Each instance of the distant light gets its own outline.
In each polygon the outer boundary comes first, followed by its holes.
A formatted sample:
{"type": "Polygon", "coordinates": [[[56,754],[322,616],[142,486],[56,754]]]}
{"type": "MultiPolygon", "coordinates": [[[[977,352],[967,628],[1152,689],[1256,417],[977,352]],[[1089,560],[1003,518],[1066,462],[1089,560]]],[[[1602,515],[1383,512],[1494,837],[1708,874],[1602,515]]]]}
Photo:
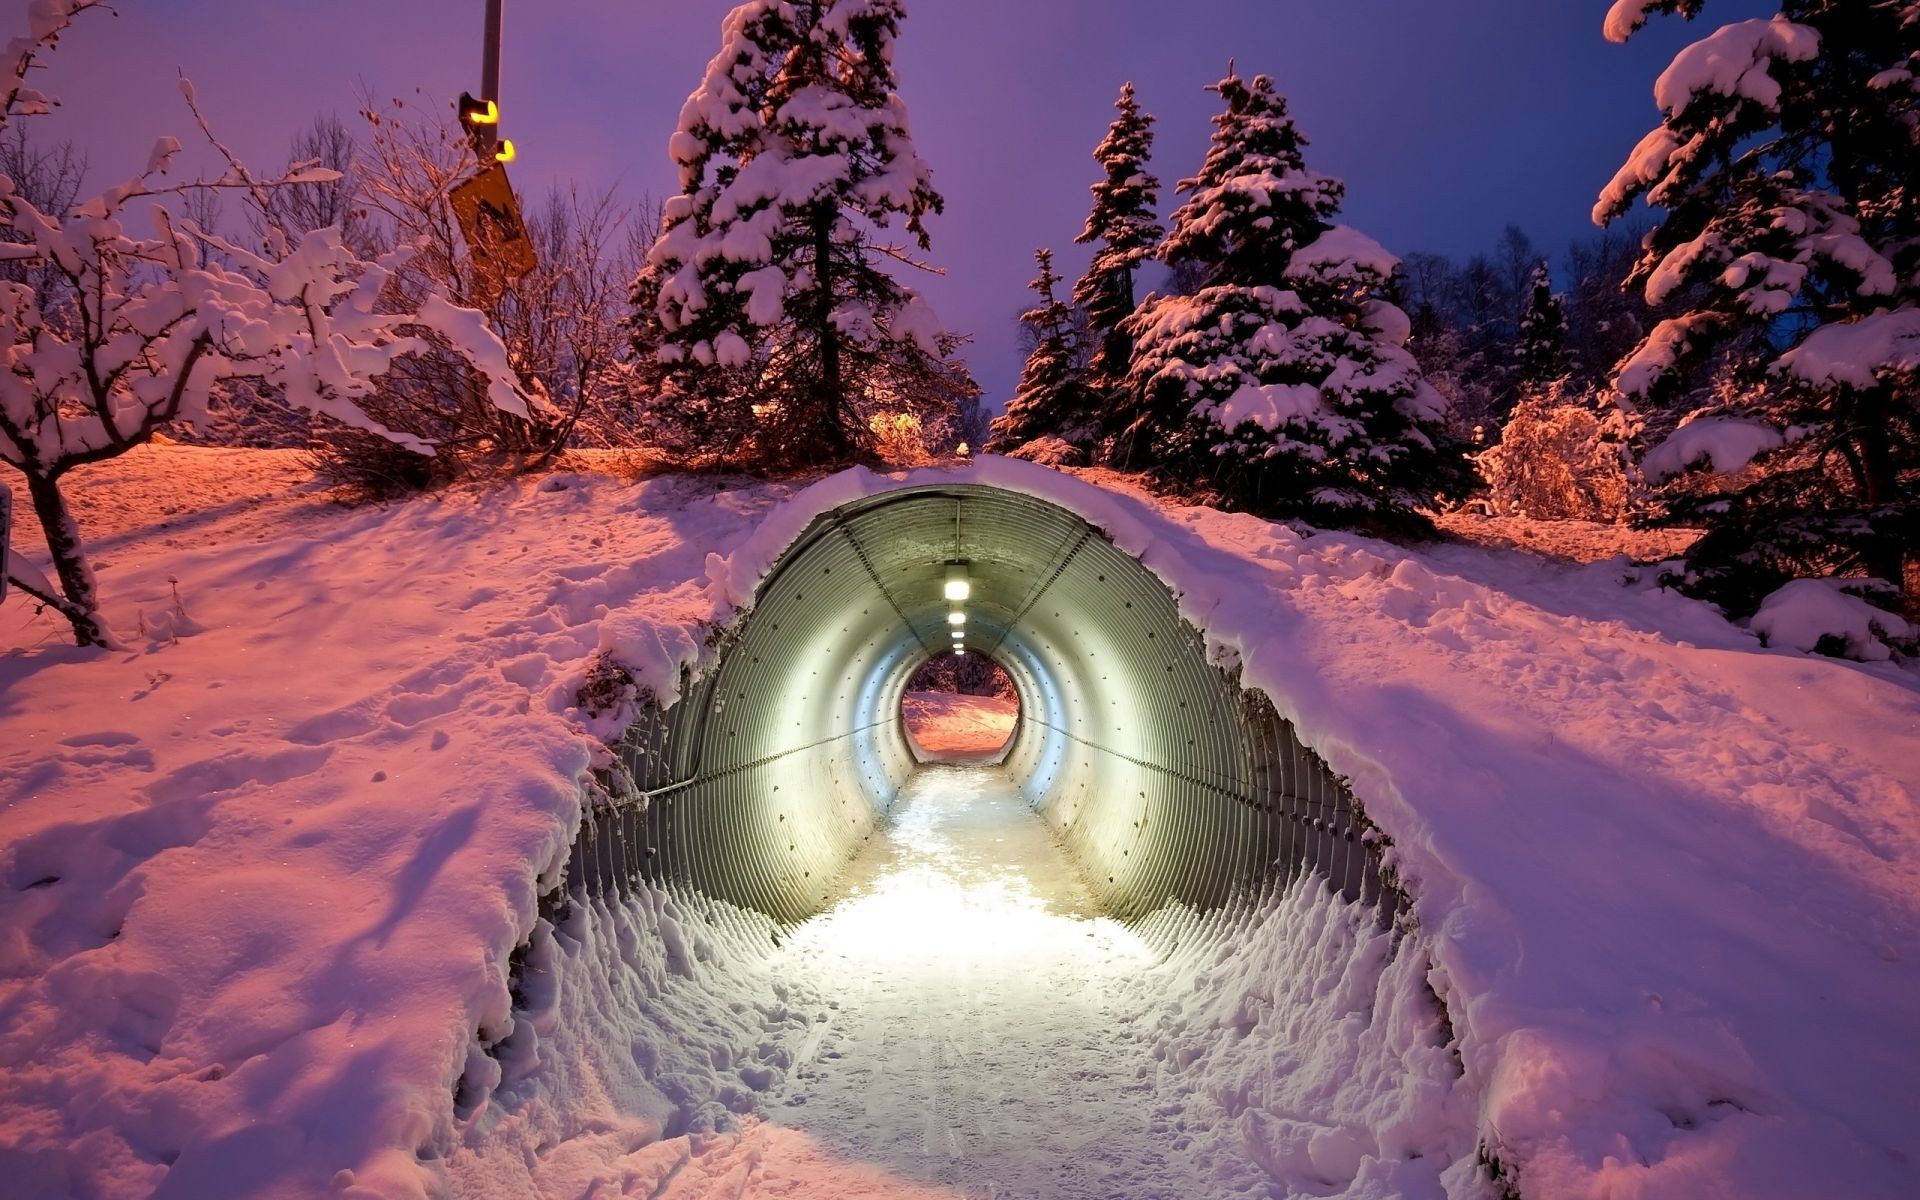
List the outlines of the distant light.
{"type": "Polygon", "coordinates": [[[956,562],[947,564],[944,592],[945,598],[952,601],[963,601],[970,597],[970,586],[966,564],[956,562]]]}
{"type": "Polygon", "coordinates": [[[954,630],[951,635],[954,641],[958,642],[964,640],[965,635],[963,631],[959,630],[954,630]]]}
{"type": "Polygon", "coordinates": [[[966,618],[965,613],[961,610],[956,609],[949,613],[947,619],[948,624],[954,626],[961,626],[965,624],[966,618]]]}
{"type": "Polygon", "coordinates": [[[964,656],[966,652],[964,647],[956,645],[953,653],[957,656],[964,656]]]}

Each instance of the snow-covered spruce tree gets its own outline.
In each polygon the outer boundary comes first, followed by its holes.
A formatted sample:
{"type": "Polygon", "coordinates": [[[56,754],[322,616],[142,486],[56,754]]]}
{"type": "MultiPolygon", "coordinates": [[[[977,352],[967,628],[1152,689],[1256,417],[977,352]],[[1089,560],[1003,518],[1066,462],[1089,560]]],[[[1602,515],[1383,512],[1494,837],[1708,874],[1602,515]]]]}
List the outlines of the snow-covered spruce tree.
{"type": "Polygon", "coordinates": [[[1529,281],[1527,299],[1519,321],[1518,333],[1522,388],[1526,394],[1536,394],[1568,374],[1566,345],[1568,330],[1563,299],[1554,291],[1548,263],[1543,259],[1537,265],[1529,281]]]}
{"type": "MultiPolygon", "coordinates": [[[[62,213],[43,211],[0,174],[0,254],[30,270],[0,282],[0,459],[21,472],[51,557],[56,583],[18,554],[9,557],[8,577],[21,591],[66,617],[81,645],[113,646],[82,540],[60,486],[69,471],[129,452],[167,422],[204,420],[210,391],[218,381],[253,377],[295,406],[375,433],[388,433],[359,406],[398,358],[421,350],[427,333],[462,352],[485,379],[492,404],[526,414],[504,348],[476,314],[431,295],[409,312],[389,312],[381,302],[398,256],[367,263],[345,245],[338,226],[294,236],[270,220],[272,188],[323,182],[334,176],[320,168],[297,169],[273,181],[256,181],[226,149],[228,172],[216,182],[166,186],[163,180],[180,143],[163,137],[140,174],[62,213]],[[246,198],[263,223],[263,247],[255,250],[219,238],[175,213],[185,194],[208,187],[231,189],[246,198]],[[136,215],[152,223],[151,235],[136,234],[130,222],[136,215]]],[[[32,31],[7,49],[13,73],[0,123],[45,110],[49,102],[21,81],[86,4],[67,1],[35,7],[32,31]]]]}
{"type": "Polygon", "coordinates": [[[1124,84],[1115,106],[1119,114],[1093,153],[1104,174],[1092,187],[1094,202],[1077,244],[1096,244],[1093,259],[1073,290],[1073,302],[1084,312],[1092,340],[1090,366],[1094,385],[1107,389],[1122,383],[1128,371],[1133,346],[1122,324],[1136,310],[1135,273],[1140,265],[1152,258],[1164,232],[1157,217],[1159,182],[1147,169],[1152,147],[1154,118],[1138,106],[1132,82],[1124,84]]]}
{"type": "MultiPolygon", "coordinates": [[[[1920,152],[1920,8],[1910,0],[1787,0],[1776,16],[1727,24],[1680,53],[1654,86],[1663,120],[1638,145],[1594,208],[1596,222],[1614,221],[1642,196],[1660,213],[1632,277],[1652,304],[1680,303],[1617,368],[1615,384],[1629,422],[1648,404],[1668,403],[1692,365],[1718,360],[1730,382],[1642,460],[1646,476],[1656,483],[1700,466],[1723,480],[1670,497],[1670,517],[1708,530],[1688,554],[1687,584],[1738,616],[1753,611],[1763,597],[1796,576],[1863,575],[1886,580],[1915,604],[1916,547],[1920,547],[1920,152]]],[[[1608,37],[1624,41],[1654,13],[1697,14],[1704,0],[1618,0],[1605,22],[1608,37]]]]}
{"type": "Polygon", "coordinates": [[[894,410],[925,381],[952,378],[951,348],[929,307],[887,269],[912,262],[906,247],[884,243],[879,233],[899,218],[922,251],[930,245],[924,219],[943,205],[913,144],[891,61],[904,6],[901,0],[749,0],[725,18],[722,47],[684,108],[668,149],[681,171],[682,192],[664,207],[662,230],[635,285],[635,349],[647,358],[660,440],[685,457],[777,468],[858,458],[871,453],[875,413],[894,410]]]}
{"type": "Polygon", "coordinates": [[[1425,383],[1405,346],[1408,318],[1386,298],[1397,261],[1369,237],[1333,222],[1344,191],[1340,182],[1306,169],[1302,138],[1268,76],[1244,80],[1232,73],[1211,88],[1226,102],[1200,174],[1178,185],[1186,200],[1175,214],[1161,254],[1170,262],[1187,265],[1202,285],[1192,296],[1150,297],[1125,325],[1135,344],[1117,459],[1153,470],[1162,480],[1262,514],[1298,516],[1325,523],[1418,526],[1415,508],[1463,490],[1469,475],[1465,458],[1443,429],[1444,399],[1425,383]]]}
{"type": "Polygon", "coordinates": [[[1003,414],[993,421],[986,449],[994,453],[1011,453],[1038,439],[1057,438],[1071,446],[1082,447],[1090,440],[1096,395],[1088,383],[1081,359],[1074,310],[1055,294],[1061,278],[1054,272],[1051,249],[1036,251],[1039,274],[1030,284],[1039,301],[1019,317],[1033,339],[1033,348],[1025,364],[1016,392],[1003,414]]]}

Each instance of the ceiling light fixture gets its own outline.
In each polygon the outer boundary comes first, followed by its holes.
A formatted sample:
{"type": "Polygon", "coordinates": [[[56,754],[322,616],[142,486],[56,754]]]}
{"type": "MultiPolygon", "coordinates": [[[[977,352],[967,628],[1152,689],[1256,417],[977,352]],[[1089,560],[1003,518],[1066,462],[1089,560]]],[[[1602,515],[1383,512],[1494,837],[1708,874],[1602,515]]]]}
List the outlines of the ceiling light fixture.
{"type": "Polygon", "coordinates": [[[962,601],[970,597],[970,585],[967,564],[962,562],[949,562],[946,567],[944,594],[945,598],[952,601],[962,601]]]}

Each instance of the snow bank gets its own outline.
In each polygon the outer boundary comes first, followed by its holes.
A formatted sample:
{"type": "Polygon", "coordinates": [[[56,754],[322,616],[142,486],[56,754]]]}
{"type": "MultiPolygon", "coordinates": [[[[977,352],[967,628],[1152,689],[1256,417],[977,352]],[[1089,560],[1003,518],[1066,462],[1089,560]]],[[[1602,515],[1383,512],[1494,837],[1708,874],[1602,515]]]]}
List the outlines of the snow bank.
{"type": "Polygon", "coordinates": [[[695,895],[642,886],[627,898],[575,907],[557,929],[542,927],[529,960],[527,1009],[511,1040],[499,1050],[498,1084],[462,1095],[461,1106],[474,1112],[448,1165],[457,1194],[490,1200],[543,1196],[657,1195],[681,1172],[697,1179],[729,1156],[725,1151],[749,1125],[739,1119],[758,1110],[782,1082],[813,1028],[827,1013],[826,1003],[778,959],[779,931],[769,918],[695,895]]]}
{"type": "Polygon", "coordinates": [[[61,647],[56,622],[10,597],[0,615],[0,1029],[0,1173],[17,1196],[404,1197],[443,1191],[442,1163],[463,1135],[453,1096],[486,1081],[475,1038],[511,1038],[508,955],[534,928],[537,897],[566,854],[602,735],[571,707],[588,660],[606,643],[628,650],[664,681],[699,650],[701,622],[719,617],[697,584],[704,547],[743,538],[779,490],[731,491],[712,481],[559,475],[375,509],[336,510],[301,482],[295,454],[147,447],[72,481],[80,523],[94,546],[112,620],[138,637],[133,652],[108,654],[61,647]],[[608,619],[625,605],[650,614],[650,625],[608,619]]]}
{"type": "Polygon", "coordinates": [[[1886,661],[1892,656],[1887,640],[1906,641],[1920,632],[1898,614],[1876,606],[1844,589],[1851,584],[1856,586],[1862,581],[1833,578],[1793,580],[1766,597],[1748,624],[1770,645],[1808,652],[1816,651],[1826,642],[1838,643],[1847,657],[1862,661],[1886,661]]]}
{"type": "Polygon", "coordinates": [[[1310,877],[1283,893],[1243,901],[1209,917],[1170,907],[1148,919],[1142,933],[1166,951],[1164,959],[1123,986],[1151,1053],[1161,1116],[1154,1132],[1186,1145],[1229,1194],[1260,1195],[1277,1180],[1314,1195],[1361,1197],[1493,1197],[1496,1190],[1476,1171],[1475,1114],[1438,1002],[1426,986],[1427,959],[1410,941],[1398,947],[1364,907],[1347,905],[1310,877]]]}

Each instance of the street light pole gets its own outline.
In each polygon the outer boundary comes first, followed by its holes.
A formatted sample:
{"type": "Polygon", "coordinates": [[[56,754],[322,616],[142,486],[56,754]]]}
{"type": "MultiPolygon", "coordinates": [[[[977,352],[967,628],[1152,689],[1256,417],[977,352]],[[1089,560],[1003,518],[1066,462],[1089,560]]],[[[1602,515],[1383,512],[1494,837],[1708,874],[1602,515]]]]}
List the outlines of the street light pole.
{"type": "Polygon", "coordinates": [[[503,13],[503,0],[486,0],[480,99],[498,101],[499,95],[503,13]]]}

